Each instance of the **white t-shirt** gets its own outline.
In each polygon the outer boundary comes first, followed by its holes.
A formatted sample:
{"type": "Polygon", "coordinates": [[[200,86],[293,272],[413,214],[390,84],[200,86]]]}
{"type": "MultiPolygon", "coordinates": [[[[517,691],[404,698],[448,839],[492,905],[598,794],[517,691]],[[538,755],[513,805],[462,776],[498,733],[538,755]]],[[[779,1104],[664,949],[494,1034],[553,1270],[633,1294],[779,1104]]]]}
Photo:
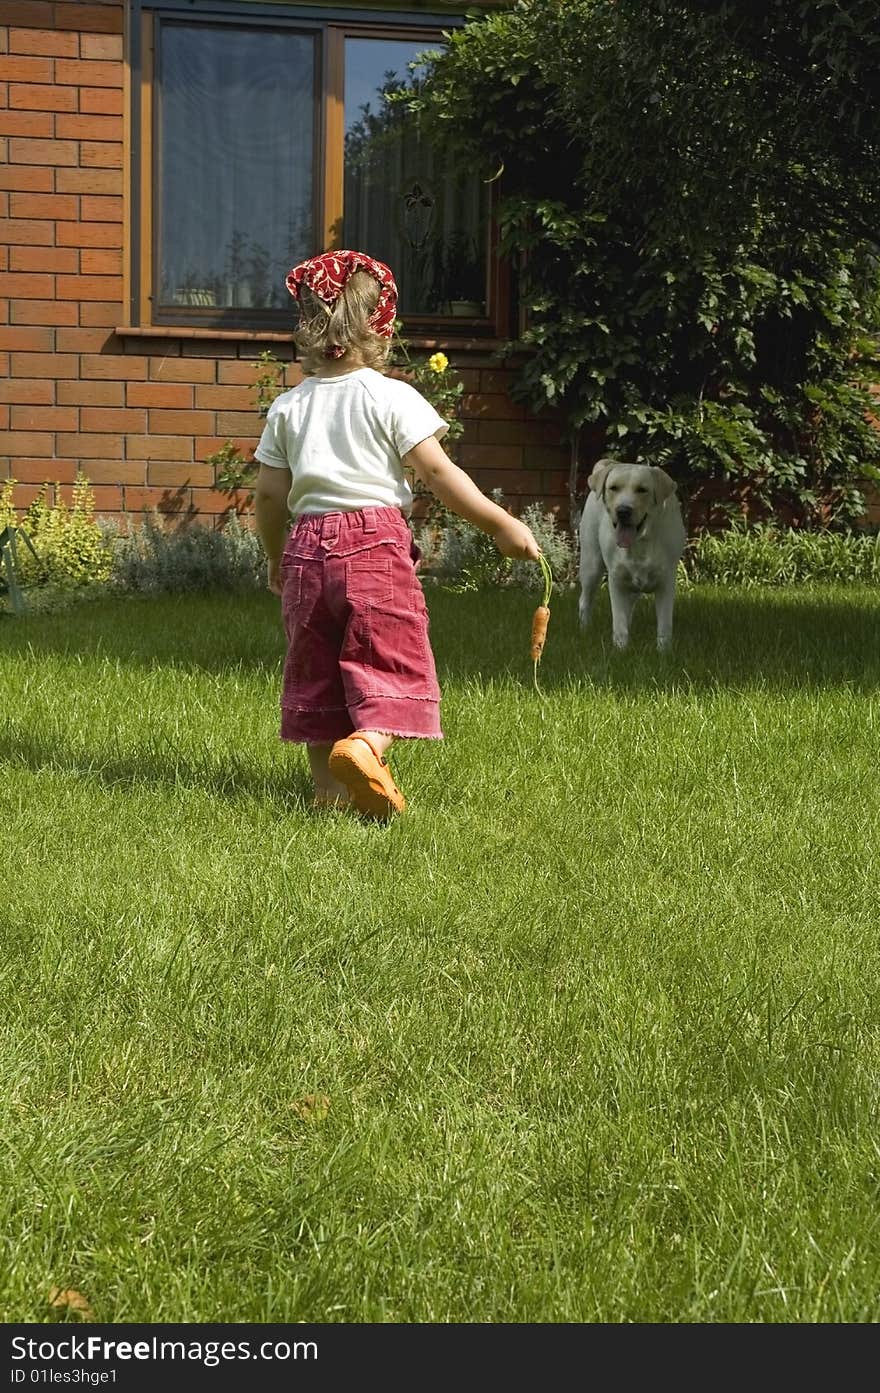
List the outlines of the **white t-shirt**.
{"type": "Polygon", "coordinates": [[[441,438],[449,426],[427,400],[410,384],[365,367],[339,376],[313,376],[273,400],[255,456],[264,465],[290,469],[293,480],[287,503],[291,514],[349,511],[375,506],[393,506],[408,512],[413,496],[401,464],[402,456],[431,435],[441,438]]]}

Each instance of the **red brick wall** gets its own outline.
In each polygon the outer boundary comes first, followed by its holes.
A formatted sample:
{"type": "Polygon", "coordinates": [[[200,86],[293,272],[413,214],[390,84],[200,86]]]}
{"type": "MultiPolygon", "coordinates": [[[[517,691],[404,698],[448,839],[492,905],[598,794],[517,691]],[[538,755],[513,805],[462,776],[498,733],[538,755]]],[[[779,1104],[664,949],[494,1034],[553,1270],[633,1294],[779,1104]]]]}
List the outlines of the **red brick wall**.
{"type": "MultiPolygon", "coordinates": [[[[57,4],[47,0],[2,0],[0,10],[0,477],[17,479],[16,503],[24,508],[45,481],[59,484],[64,497],[80,468],[92,483],[99,513],[114,514],[156,506],[171,515],[213,518],[230,507],[205,460],[231,437],[245,452],[254,446],[262,425],[253,403],[254,359],[265,346],[289,360],[289,344],[248,340],[121,336],[113,331],[124,324],[123,0],[57,4]]],[[[517,506],[539,497],[565,503],[568,461],[552,422],[530,420],[505,394],[509,377],[488,358],[448,350],[454,364],[464,369],[466,430],[457,457],[485,490],[499,485],[517,506]]],[[[299,370],[290,366],[286,386],[295,385],[299,370]]]]}

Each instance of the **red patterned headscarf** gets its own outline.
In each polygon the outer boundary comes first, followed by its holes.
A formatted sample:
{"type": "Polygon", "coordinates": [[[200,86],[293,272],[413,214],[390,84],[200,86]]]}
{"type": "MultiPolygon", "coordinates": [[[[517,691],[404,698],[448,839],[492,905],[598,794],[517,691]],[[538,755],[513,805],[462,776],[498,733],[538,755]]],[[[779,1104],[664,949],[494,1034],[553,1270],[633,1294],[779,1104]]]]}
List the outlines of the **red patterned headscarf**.
{"type": "MultiPolygon", "coordinates": [[[[295,299],[299,300],[303,284],[327,305],[332,307],[352,274],[359,270],[367,271],[381,285],[377,306],[367,323],[380,337],[392,338],[397,304],[397,287],[391,271],[385,264],[357,251],[342,250],[327,252],[301,262],[290,271],[286,279],[287,289],[295,299]]],[[[344,349],[339,349],[338,357],[342,355],[344,349]]]]}

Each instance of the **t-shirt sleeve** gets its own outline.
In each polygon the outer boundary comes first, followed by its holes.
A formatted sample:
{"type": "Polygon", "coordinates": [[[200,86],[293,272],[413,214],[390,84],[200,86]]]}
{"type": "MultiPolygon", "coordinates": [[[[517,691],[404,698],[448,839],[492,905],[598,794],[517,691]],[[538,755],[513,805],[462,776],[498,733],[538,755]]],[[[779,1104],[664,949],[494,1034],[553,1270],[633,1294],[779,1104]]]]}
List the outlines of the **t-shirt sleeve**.
{"type": "Polygon", "coordinates": [[[391,432],[395,447],[401,458],[422,441],[431,436],[440,439],[449,430],[449,425],[430,403],[411,385],[400,382],[391,405],[391,432]]]}
{"type": "Polygon", "coordinates": [[[289,468],[289,462],[286,449],[286,420],[283,414],[274,408],[274,404],[270,407],[260,440],[254,452],[256,460],[273,468],[289,468]]]}

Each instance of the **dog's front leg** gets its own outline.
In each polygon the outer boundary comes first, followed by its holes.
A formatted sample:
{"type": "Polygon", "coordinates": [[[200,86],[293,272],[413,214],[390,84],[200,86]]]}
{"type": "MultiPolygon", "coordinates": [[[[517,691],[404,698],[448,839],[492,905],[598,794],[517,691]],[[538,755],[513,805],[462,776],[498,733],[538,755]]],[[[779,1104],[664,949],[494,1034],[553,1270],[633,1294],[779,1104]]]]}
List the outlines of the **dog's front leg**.
{"type": "Polygon", "coordinates": [[[580,571],[581,592],[579,602],[579,622],[582,629],[587,627],[596,593],[599,587],[604,570],[604,566],[600,560],[598,564],[591,558],[582,560],[580,571]]]}
{"type": "Polygon", "coordinates": [[[609,577],[609,589],[612,617],[613,639],[615,647],[622,650],[628,646],[630,633],[631,618],[637,598],[637,593],[622,587],[609,577]]]}
{"type": "Polygon", "coordinates": [[[673,619],[673,613],[675,594],[675,577],[657,588],[655,595],[655,606],[657,626],[657,649],[661,652],[669,651],[672,643],[673,619]]]}

